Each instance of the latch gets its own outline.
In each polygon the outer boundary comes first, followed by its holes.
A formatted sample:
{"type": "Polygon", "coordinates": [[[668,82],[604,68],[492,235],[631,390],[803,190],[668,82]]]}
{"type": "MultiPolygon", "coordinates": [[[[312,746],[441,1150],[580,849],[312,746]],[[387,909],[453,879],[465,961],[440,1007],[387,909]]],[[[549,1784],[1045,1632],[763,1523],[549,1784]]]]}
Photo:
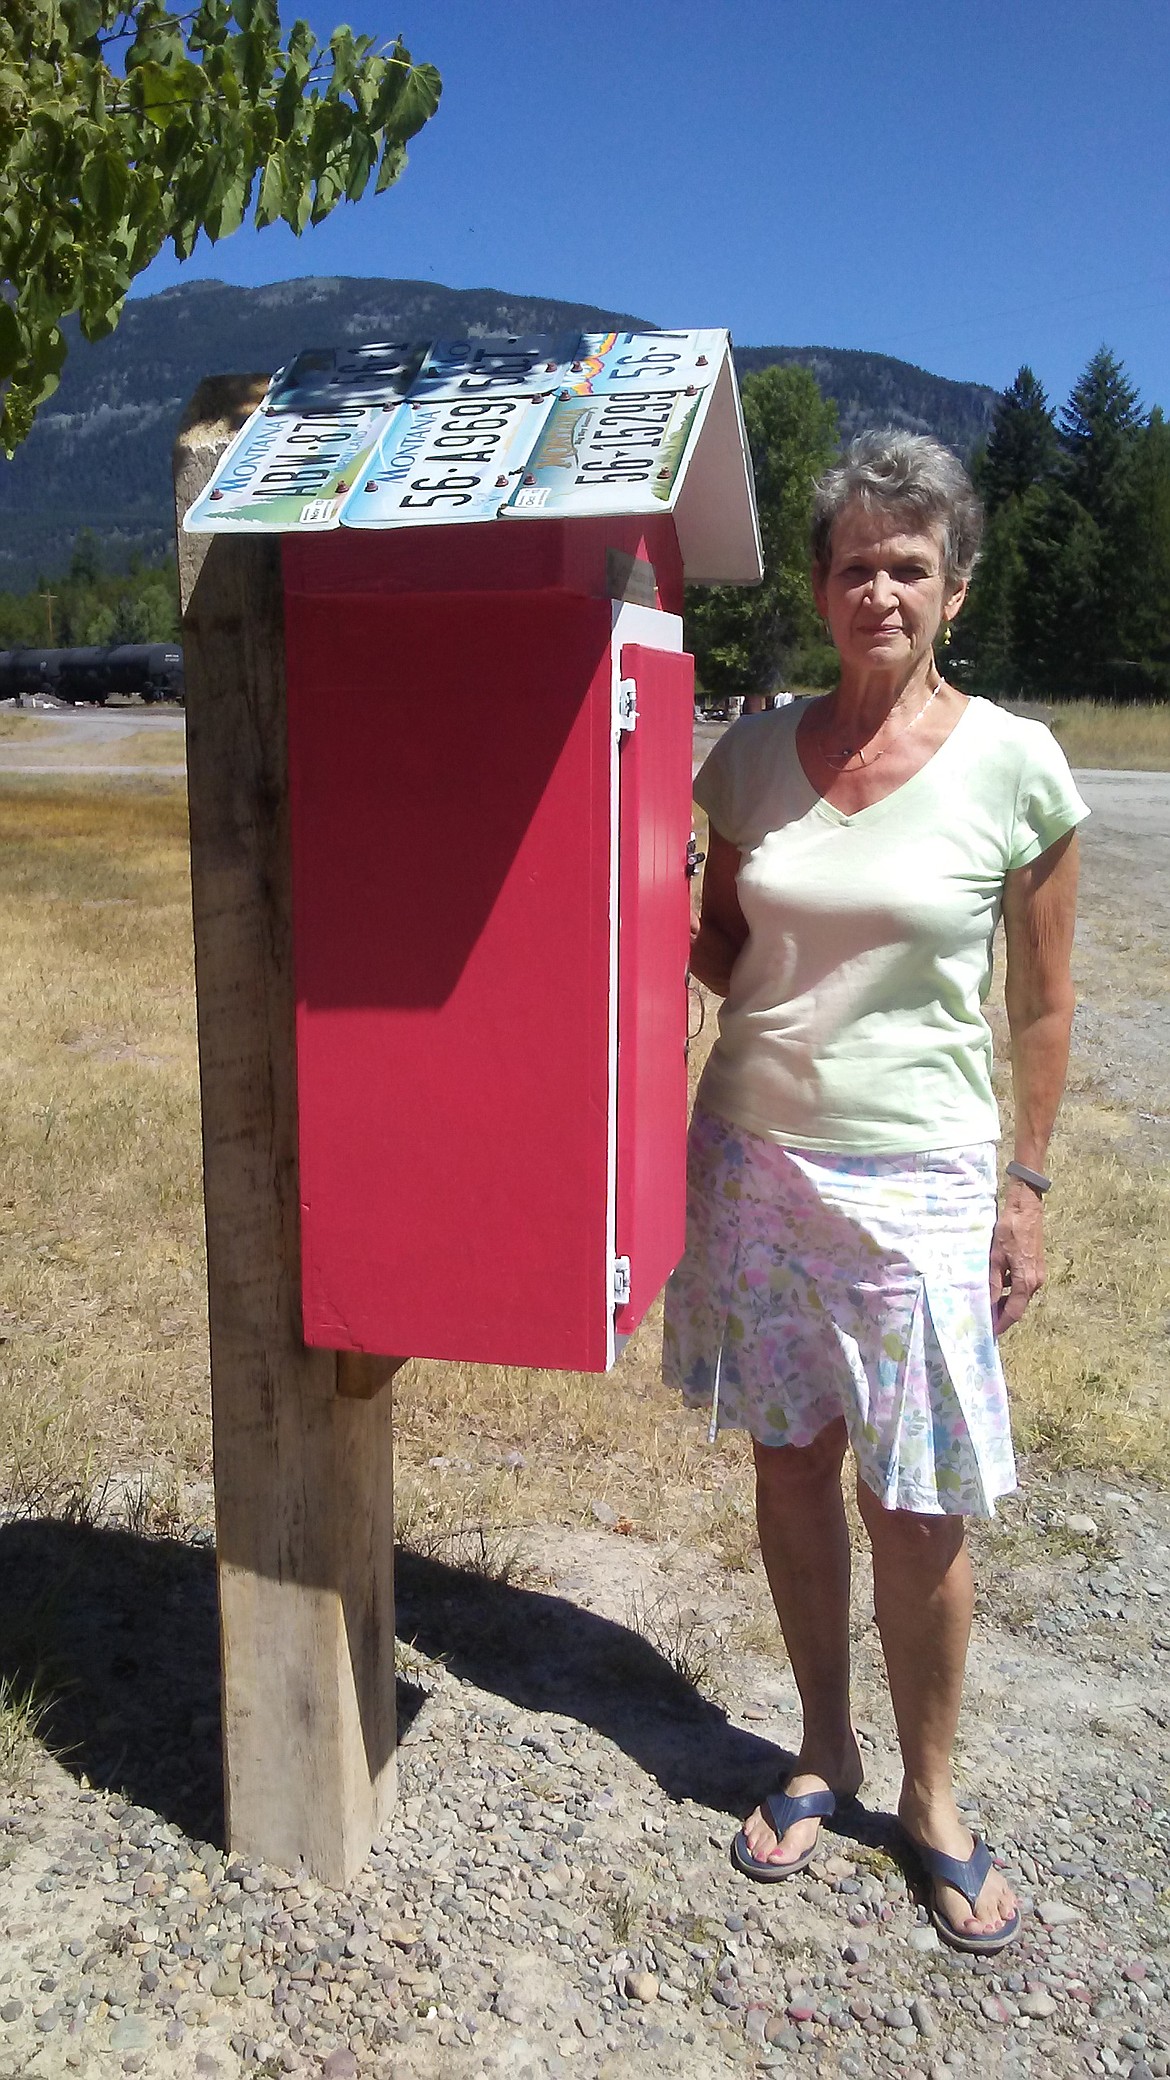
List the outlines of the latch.
{"type": "Polygon", "coordinates": [[[622,1256],[615,1260],[613,1270],[612,1293],[612,1303],[615,1309],[629,1304],[631,1290],[631,1269],[629,1256],[622,1256]]]}
{"type": "Polygon", "coordinates": [[[615,697],[614,716],[614,728],[618,733],[629,732],[635,728],[638,719],[637,700],[637,683],[634,678],[619,680],[615,697]]]}

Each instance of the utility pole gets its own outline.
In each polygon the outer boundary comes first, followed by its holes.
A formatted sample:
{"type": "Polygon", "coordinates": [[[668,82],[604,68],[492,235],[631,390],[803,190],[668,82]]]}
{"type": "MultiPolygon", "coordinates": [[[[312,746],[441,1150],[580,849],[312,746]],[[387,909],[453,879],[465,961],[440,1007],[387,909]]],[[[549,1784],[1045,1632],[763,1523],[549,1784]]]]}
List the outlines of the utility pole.
{"type": "Polygon", "coordinates": [[[48,636],[48,646],[51,648],[55,647],[55,637],[53,615],[53,607],[56,602],[56,597],[47,588],[40,596],[44,601],[46,608],[46,616],[48,636]]]}

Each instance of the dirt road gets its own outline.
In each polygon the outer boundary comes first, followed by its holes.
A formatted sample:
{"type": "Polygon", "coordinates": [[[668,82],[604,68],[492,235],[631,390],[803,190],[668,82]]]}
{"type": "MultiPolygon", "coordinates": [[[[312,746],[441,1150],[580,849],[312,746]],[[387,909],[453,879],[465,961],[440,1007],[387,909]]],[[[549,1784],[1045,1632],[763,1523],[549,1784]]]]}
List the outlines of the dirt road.
{"type": "Polygon", "coordinates": [[[10,702],[0,703],[0,774],[23,774],[46,777],[69,774],[176,779],[184,774],[184,715],[178,711],[134,704],[109,708],[85,705],[15,709],[10,702]],[[5,734],[5,724],[14,732],[5,734]]]}

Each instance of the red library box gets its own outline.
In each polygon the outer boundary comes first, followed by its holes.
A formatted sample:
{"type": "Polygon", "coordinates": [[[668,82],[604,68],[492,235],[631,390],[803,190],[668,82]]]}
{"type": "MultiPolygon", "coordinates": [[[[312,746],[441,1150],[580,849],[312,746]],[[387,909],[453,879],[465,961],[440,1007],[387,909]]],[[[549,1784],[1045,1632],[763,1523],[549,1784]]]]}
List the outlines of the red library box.
{"type": "Polygon", "coordinates": [[[197,525],[247,525],[283,532],[304,1336],[332,1349],[603,1371],[661,1289],[683,1245],[693,665],[682,649],[682,580],[759,578],[758,532],[726,334],[452,343],[422,352],[398,345],[309,358],[309,403],[279,377],[258,423],[258,459],[244,429],[201,503],[197,525]]]}

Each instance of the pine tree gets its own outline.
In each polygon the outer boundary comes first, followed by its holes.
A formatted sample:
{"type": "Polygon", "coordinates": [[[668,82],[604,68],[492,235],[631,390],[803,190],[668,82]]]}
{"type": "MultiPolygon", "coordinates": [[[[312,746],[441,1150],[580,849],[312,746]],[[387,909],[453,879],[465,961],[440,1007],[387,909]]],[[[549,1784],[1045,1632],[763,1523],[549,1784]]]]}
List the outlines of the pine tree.
{"type": "Polygon", "coordinates": [[[1111,351],[1103,346],[1090,360],[1061,414],[1062,481],[1065,490],[1096,527],[1100,558],[1093,575],[1091,612],[1080,616],[1079,674],[1084,690],[1109,698],[1126,692],[1135,652],[1140,605],[1142,547],[1136,468],[1144,423],[1137,392],[1111,351]]]}
{"type": "Polygon", "coordinates": [[[1030,610],[1029,591],[1022,551],[1023,540],[1035,523],[1039,504],[1033,494],[1054,485],[1061,454],[1055,424],[1044,389],[1027,363],[997,401],[988,442],[973,466],[973,475],[988,512],[982,556],[960,626],[960,647],[947,667],[958,682],[996,697],[1009,697],[1030,691],[1037,667],[1026,625],[1030,610]]]}
{"type": "Polygon", "coordinates": [[[1144,423],[1137,392],[1111,351],[1103,346],[1091,359],[1061,412],[1060,443],[1065,458],[1064,479],[1065,487],[1101,527],[1109,529],[1126,500],[1138,433],[1144,423]]]}
{"type": "Polygon", "coordinates": [[[992,427],[978,470],[979,487],[990,518],[1013,497],[1020,497],[1053,474],[1059,452],[1055,425],[1043,387],[1026,363],[997,401],[992,427]]]}
{"type": "Polygon", "coordinates": [[[1038,697],[1091,695],[1102,690],[1104,665],[1101,647],[1102,608],[1101,583],[1106,560],[1100,530],[1090,515],[1064,490],[1053,484],[1036,487],[1019,502],[1014,542],[1017,565],[1012,614],[1011,660],[1016,690],[1038,697]]]}
{"type": "Polygon", "coordinates": [[[947,653],[947,678],[969,690],[997,697],[1012,697],[1022,690],[1015,652],[1015,629],[1022,588],[1019,536],[1023,500],[1013,496],[991,514],[986,525],[980,562],[957,628],[956,654],[947,653]]]}
{"type": "Polygon", "coordinates": [[[1134,459],[1134,503],[1137,522],[1129,651],[1138,662],[1132,692],[1139,697],[1170,698],[1170,429],[1160,408],[1154,408],[1140,437],[1134,459]]]}

